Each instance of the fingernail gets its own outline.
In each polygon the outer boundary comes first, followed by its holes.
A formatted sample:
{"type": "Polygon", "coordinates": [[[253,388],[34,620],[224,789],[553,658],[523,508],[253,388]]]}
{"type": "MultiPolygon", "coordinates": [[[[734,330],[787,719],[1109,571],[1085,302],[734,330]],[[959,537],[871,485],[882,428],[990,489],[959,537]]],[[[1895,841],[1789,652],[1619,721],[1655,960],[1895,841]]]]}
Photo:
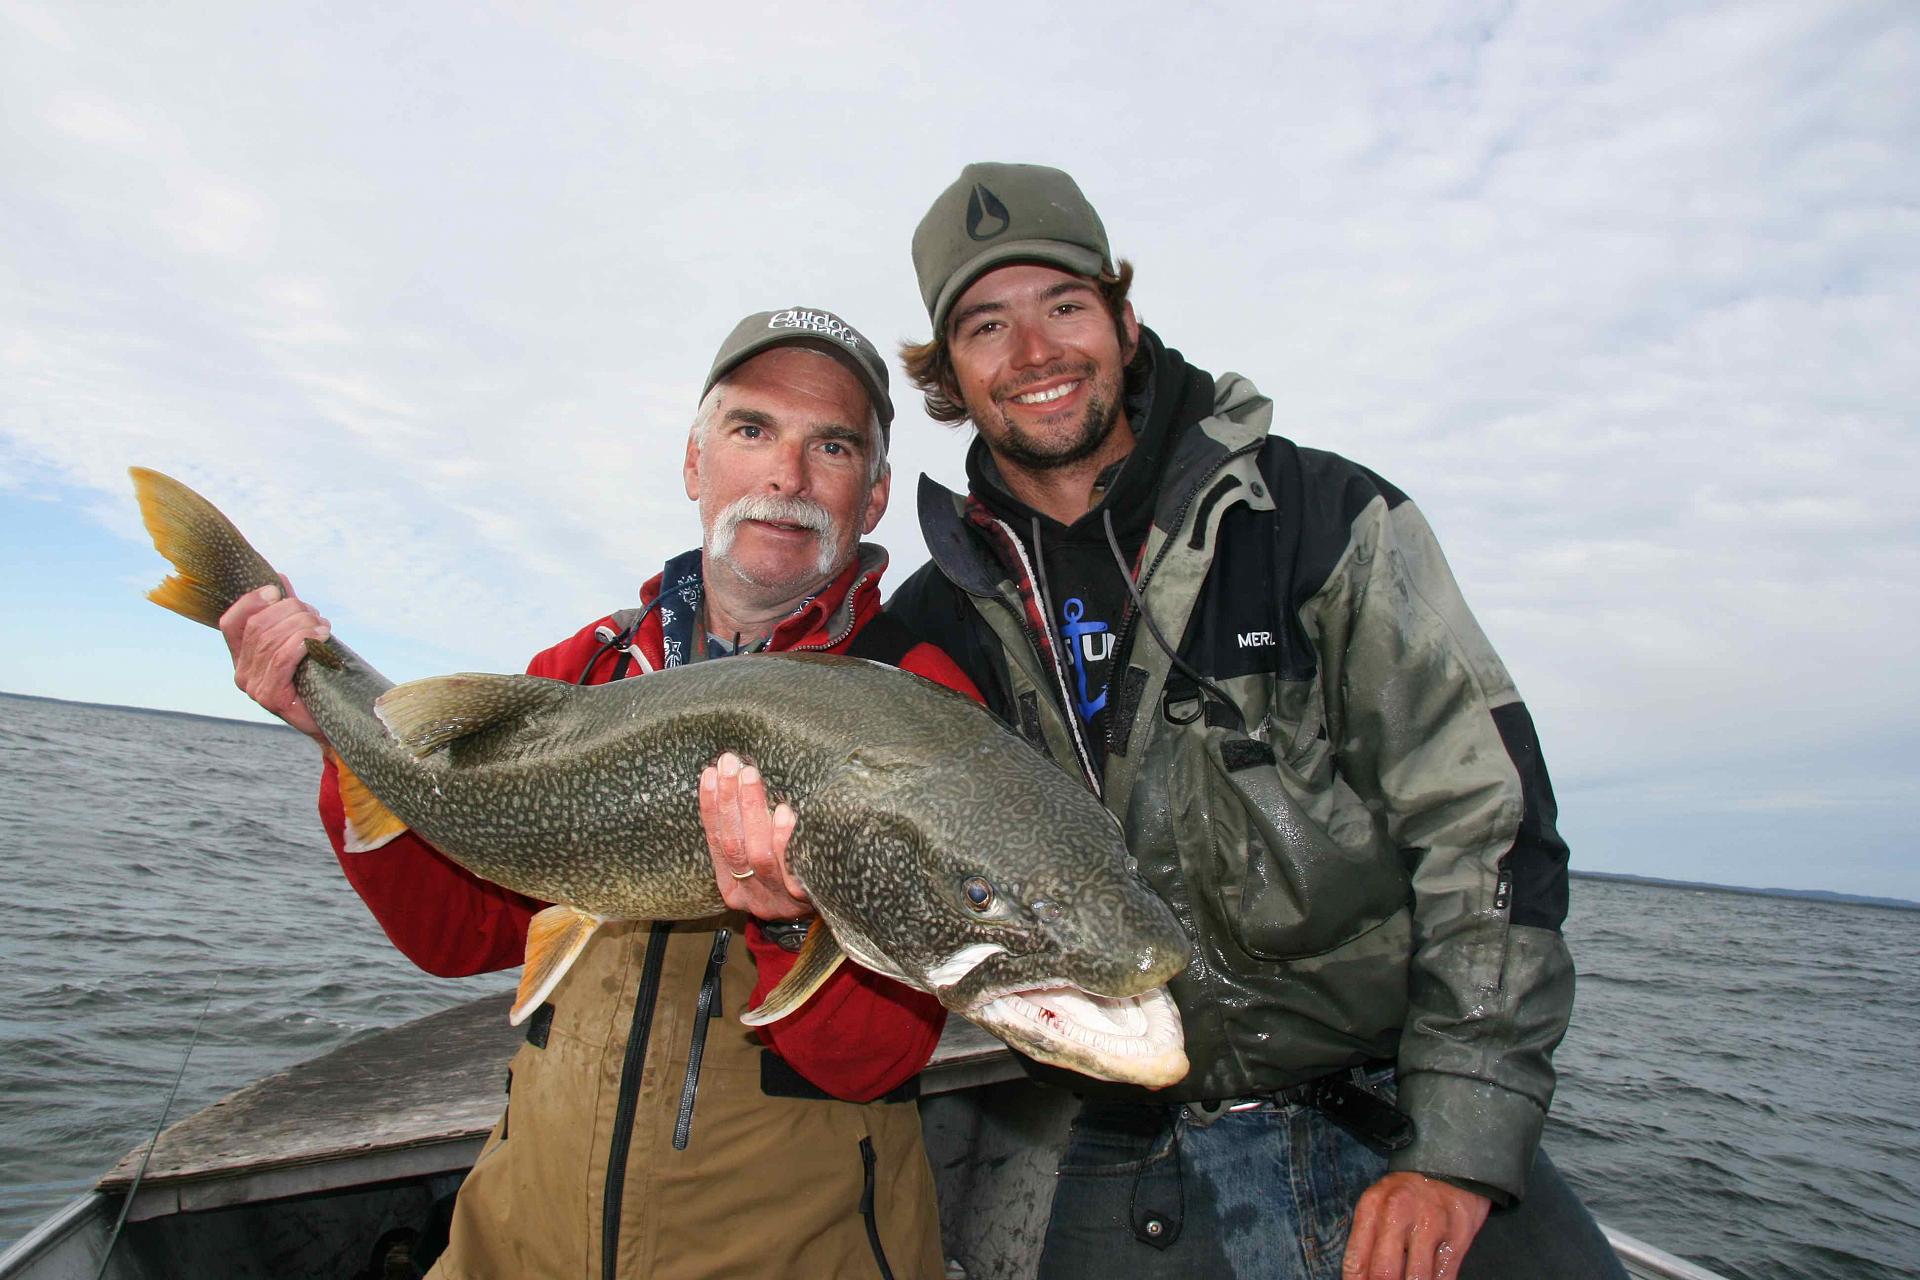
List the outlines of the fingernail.
{"type": "Polygon", "coordinates": [[[325,640],[330,637],[331,631],[330,624],[323,622],[315,628],[315,638],[321,640],[325,640]]]}
{"type": "Polygon", "coordinates": [[[718,767],[722,775],[730,778],[738,775],[742,767],[741,760],[731,752],[726,752],[719,758],[718,767]]]}
{"type": "Polygon", "coordinates": [[[740,770],[739,781],[744,785],[754,785],[760,782],[760,775],[757,769],[750,764],[740,770]]]}
{"type": "Polygon", "coordinates": [[[270,585],[262,590],[261,594],[264,600],[269,603],[276,602],[282,598],[282,594],[281,590],[278,586],[270,585]]]}

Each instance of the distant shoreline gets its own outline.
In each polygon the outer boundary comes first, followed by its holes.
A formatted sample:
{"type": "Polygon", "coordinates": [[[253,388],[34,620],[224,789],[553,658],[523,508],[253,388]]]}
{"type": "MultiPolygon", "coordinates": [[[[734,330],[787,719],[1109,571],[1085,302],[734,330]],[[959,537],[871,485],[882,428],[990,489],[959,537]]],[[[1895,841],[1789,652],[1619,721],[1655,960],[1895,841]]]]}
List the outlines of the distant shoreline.
{"type": "MultiPolygon", "coordinates": [[[[1791,898],[1802,900],[1920,912],[1920,901],[1818,890],[1755,887],[1670,879],[1640,875],[1575,869],[1569,872],[1573,878],[1588,879],[1752,896],[1791,898]]],[[[284,724],[163,709],[85,702],[0,690],[0,697],[146,715],[173,717],[293,733],[297,731],[284,724]]]]}
{"type": "Polygon", "coordinates": [[[139,715],[169,717],[243,726],[292,733],[300,732],[281,722],[219,716],[168,709],[99,703],[29,694],[0,690],[0,697],[19,700],[122,712],[139,715]]]}
{"type": "Polygon", "coordinates": [[[1734,894],[1746,896],[1778,897],[1843,905],[1857,905],[1897,910],[1920,911],[1920,902],[1903,899],[1814,890],[1779,888],[1763,888],[1660,878],[1633,874],[1580,870],[1571,870],[1569,874],[1573,878],[1648,885],[1652,886],[1734,894]]]}

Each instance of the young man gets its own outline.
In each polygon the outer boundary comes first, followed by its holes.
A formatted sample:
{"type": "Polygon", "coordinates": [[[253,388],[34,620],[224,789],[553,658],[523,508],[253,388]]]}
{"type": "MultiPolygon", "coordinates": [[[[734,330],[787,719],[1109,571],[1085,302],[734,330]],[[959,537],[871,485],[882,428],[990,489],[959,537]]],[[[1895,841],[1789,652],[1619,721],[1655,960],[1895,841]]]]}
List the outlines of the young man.
{"type": "Polygon", "coordinates": [[[1137,323],[1099,218],[1068,174],[1037,166],[973,164],[936,200],[914,235],[913,257],[934,337],[903,354],[933,417],[976,425],[964,498],[923,480],[919,511],[932,562],[899,589],[888,609],[950,652],[1000,715],[1096,792],[1123,823],[1140,871],[1188,928],[1195,960],[1170,986],[1183,1014],[1192,1074],[1155,1096],[1066,1079],[1086,1099],[1064,1157],[1041,1270],[1044,1277],[1357,1276],[1420,1280],[1461,1274],[1572,1277],[1620,1274],[1602,1237],[1535,1148],[1554,1084],[1550,1056],[1567,1026],[1574,976],[1559,930],[1566,906],[1566,852],[1531,722],[1505,670],[1468,612],[1426,523],[1402,492],[1356,463],[1270,435],[1271,406],[1244,377],[1205,374],[1137,323]]]}
{"type": "MultiPolygon", "coordinates": [[[[749,866],[743,846],[792,829],[785,806],[769,815],[758,773],[727,756],[702,779],[701,802],[727,915],[701,921],[603,925],[547,1005],[536,1012],[511,1070],[509,1104],[457,1198],[448,1248],[431,1274],[442,1277],[646,1276],[658,1280],[755,1275],[939,1277],[939,1222],[911,1085],[939,1038],[944,1013],[932,998],[848,965],[799,1011],[761,1031],[768,1049],[736,1019],[791,969],[803,930],[785,923],[809,911],[796,886],[749,866]]],[[[858,540],[882,518],[891,484],[885,454],[892,413],[884,362],[870,342],[830,312],[796,307],[746,317],[719,348],[685,450],[686,494],[699,505],[703,545],[674,559],[640,591],[642,608],[604,618],[532,659],[529,674],[594,684],[684,663],[764,651],[843,651],[884,660],[968,693],[972,689],[945,656],[877,617],[884,551],[858,540]]],[[[473,877],[410,834],[372,851],[349,851],[333,765],[322,776],[321,816],[345,871],[397,947],[427,971],[451,977],[519,965],[529,918],[543,906],[473,877]]],[[[238,602],[223,621],[241,689],[297,727],[321,737],[290,685],[305,639],[327,629],[310,606],[269,590],[238,602]]]]}

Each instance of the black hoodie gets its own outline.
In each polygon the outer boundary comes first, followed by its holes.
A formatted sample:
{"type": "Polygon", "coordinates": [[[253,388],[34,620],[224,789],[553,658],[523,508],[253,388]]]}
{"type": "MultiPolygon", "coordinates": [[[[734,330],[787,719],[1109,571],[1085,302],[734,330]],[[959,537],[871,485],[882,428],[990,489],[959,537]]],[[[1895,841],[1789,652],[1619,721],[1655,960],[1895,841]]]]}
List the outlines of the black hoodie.
{"type": "Polygon", "coordinates": [[[1049,622],[1062,642],[1074,705],[1101,768],[1106,754],[1108,672],[1112,669],[1113,645],[1133,607],[1116,558],[1114,542],[1132,572],[1150,527],[1165,464],[1181,434],[1212,411],[1214,385],[1212,376],[1191,366],[1143,326],[1138,351],[1126,370],[1125,410],[1136,440],[1131,454],[1108,469],[1095,487],[1096,501],[1086,514],[1068,526],[1032,509],[1005,489],[996,462],[980,437],[969,450],[967,468],[970,494],[1018,535],[1035,564],[1049,622]],[[1110,512],[1114,538],[1109,541],[1105,517],[1110,512]]]}

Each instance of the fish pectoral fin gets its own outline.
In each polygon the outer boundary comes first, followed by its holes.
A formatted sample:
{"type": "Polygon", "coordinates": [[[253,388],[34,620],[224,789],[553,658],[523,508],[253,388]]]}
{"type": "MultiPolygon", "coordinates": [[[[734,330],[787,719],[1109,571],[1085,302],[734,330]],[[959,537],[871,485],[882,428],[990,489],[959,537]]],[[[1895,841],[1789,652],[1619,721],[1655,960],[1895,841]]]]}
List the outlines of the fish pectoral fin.
{"type": "Polygon", "coordinates": [[[330,756],[336,768],[345,818],[343,847],[346,852],[359,853],[378,849],[409,829],[407,824],[391,812],[348,767],[337,754],[330,751],[330,756]]]}
{"type": "Polygon", "coordinates": [[[536,677],[470,673],[422,679],[395,686],[376,698],[373,710],[393,737],[420,759],[459,740],[484,731],[516,725],[541,710],[567,699],[576,690],[563,682],[536,677]]]}
{"type": "Polygon", "coordinates": [[[767,995],[759,1006],[744,1013],[740,1019],[746,1026],[761,1026],[783,1018],[804,1004],[846,959],[845,953],[824,922],[817,918],[812,923],[800,953],[792,969],[767,995]]]}
{"type": "Polygon", "coordinates": [[[523,974],[510,1013],[510,1024],[518,1025],[545,1001],[576,960],[596,929],[603,922],[601,918],[566,905],[553,905],[539,912],[529,921],[523,974]]]}

